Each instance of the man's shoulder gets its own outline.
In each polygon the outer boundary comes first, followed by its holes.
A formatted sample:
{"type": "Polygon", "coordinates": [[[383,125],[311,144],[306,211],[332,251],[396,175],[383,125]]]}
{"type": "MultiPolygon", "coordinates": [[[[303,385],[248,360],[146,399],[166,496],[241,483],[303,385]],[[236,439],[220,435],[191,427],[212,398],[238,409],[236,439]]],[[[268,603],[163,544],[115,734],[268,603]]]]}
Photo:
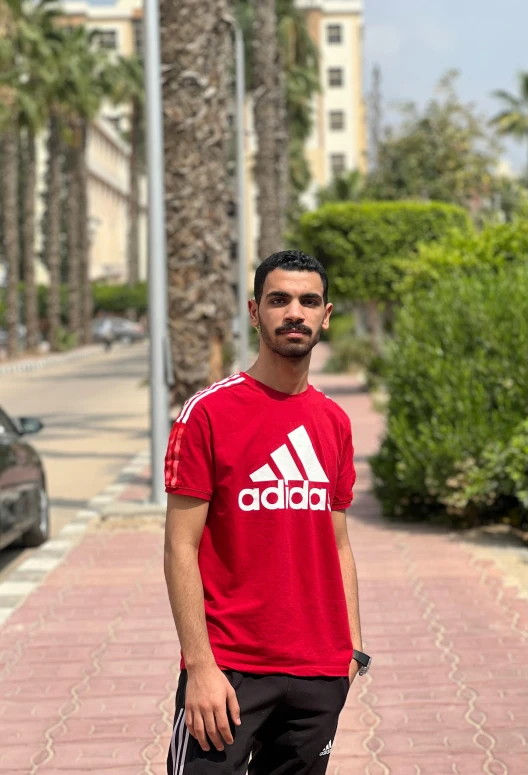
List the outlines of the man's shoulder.
{"type": "Polygon", "coordinates": [[[348,429],[350,428],[350,419],[348,414],[344,411],[340,405],[322,391],[314,387],[314,394],[315,400],[321,407],[325,414],[333,419],[340,425],[348,429]]]}
{"type": "Polygon", "coordinates": [[[225,410],[226,401],[236,399],[239,393],[240,388],[246,380],[243,374],[234,374],[199,391],[186,401],[176,419],[176,422],[186,424],[191,416],[197,416],[225,410]]]}

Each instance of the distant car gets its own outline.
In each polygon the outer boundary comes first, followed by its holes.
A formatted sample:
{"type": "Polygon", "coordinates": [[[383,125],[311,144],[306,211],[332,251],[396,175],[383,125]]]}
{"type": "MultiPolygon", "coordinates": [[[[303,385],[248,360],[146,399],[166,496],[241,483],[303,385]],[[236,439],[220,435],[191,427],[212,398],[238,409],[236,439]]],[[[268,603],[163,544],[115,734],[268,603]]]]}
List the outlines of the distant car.
{"type": "Polygon", "coordinates": [[[43,464],[37,452],[25,439],[26,435],[39,432],[44,427],[40,419],[27,417],[15,419],[10,417],[0,407],[0,550],[18,538],[26,547],[39,546],[48,539],[50,530],[49,501],[43,464]]]}
{"type": "Polygon", "coordinates": [[[111,342],[131,343],[141,341],[145,338],[145,328],[140,324],[122,317],[110,317],[108,318],[98,318],[93,321],[92,326],[92,337],[95,342],[108,343],[108,335],[105,329],[106,325],[105,320],[110,321],[111,327],[111,342]]]}

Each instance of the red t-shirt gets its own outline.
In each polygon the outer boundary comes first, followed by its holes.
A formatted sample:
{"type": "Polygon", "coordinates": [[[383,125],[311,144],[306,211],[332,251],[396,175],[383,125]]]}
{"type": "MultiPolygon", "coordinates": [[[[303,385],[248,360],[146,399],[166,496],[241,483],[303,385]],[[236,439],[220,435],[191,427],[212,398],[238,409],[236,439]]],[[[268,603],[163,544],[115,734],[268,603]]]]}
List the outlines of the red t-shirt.
{"type": "Polygon", "coordinates": [[[165,469],[166,491],[211,501],[199,551],[199,566],[203,583],[208,634],[215,659],[220,668],[259,673],[283,673],[301,676],[348,676],[352,647],[343,582],[330,510],[346,509],[350,504],[355,477],[350,419],[338,405],[313,387],[295,395],[276,392],[244,373],[228,378],[196,394],[184,406],[173,427],[168,444],[165,469]]]}

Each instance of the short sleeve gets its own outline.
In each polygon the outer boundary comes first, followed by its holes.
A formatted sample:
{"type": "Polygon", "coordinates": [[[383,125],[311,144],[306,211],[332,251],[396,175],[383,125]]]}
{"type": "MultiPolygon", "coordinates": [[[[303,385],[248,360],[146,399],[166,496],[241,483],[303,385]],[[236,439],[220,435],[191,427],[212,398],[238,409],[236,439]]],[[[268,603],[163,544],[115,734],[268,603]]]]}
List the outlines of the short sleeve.
{"type": "Polygon", "coordinates": [[[342,447],[335,491],[332,501],[332,509],[345,509],[349,507],[353,499],[353,488],[356,478],[356,474],[353,459],[354,452],[353,448],[351,428],[349,427],[342,447]]]}
{"type": "Polygon", "coordinates": [[[214,474],[211,432],[208,416],[201,406],[197,405],[189,415],[186,422],[176,421],[170,433],[165,460],[165,489],[167,493],[185,495],[205,500],[211,500],[214,487],[214,474]]]}

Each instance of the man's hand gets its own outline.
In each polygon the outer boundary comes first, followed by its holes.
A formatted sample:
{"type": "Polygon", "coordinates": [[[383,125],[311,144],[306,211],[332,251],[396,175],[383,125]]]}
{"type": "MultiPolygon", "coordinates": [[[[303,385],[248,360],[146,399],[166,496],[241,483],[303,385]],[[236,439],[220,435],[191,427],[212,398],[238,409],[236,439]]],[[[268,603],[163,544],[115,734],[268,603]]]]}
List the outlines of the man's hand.
{"type": "Polygon", "coordinates": [[[354,659],[352,659],[350,664],[349,671],[349,677],[350,685],[352,684],[359,670],[359,666],[358,662],[354,659]]]}
{"type": "Polygon", "coordinates": [[[227,708],[235,725],[241,725],[240,710],[235,691],[224,674],[215,664],[204,668],[194,668],[188,671],[188,680],[186,689],[185,718],[190,734],[197,739],[201,747],[205,751],[211,750],[206,735],[207,734],[218,751],[224,751],[224,742],[230,745],[234,742],[227,715],[227,708]]]}

